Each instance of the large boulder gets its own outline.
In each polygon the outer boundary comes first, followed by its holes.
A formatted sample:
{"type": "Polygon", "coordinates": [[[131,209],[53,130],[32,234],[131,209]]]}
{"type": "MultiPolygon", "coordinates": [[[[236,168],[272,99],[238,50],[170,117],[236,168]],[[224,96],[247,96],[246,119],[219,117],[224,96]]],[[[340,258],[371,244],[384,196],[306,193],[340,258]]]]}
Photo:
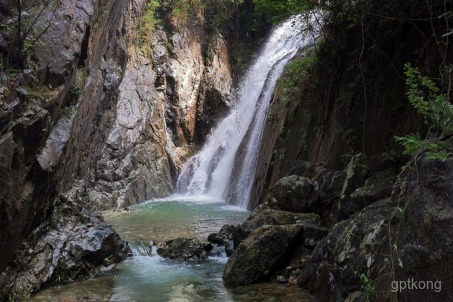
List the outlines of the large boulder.
{"type": "Polygon", "coordinates": [[[224,246],[226,254],[229,257],[240,244],[245,239],[255,230],[266,225],[287,225],[298,224],[303,225],[310,229],[319,227],[319,228],[324,229],[319,226],[320,222],[320,215],[313,213],[295,213],[265,208],[260,208],[255,211],[243,222],[237,226],[229,225],[224,225],[218,233],[213,233],[208,236],[208,241],[220,246],[224,246]]]}
{"type": "Polygon", "coordinates": [[[271,207],[286,211],[297,212],[310,212],[316,209],[318,198],[319,200],[318,183],[308,178],[302,176],[292,175],[280,179],[271,190],[271,196],[270,203],[271,207]]]}
{"type": "Polygon", "coordinates": [[[356,212],[377,201],[388,197],[391,195],[393,186],[395,184],[396,178],[393,172],[389,171],[383,171],[376,174],[365,180],[364,186],[359,188],[352,193],[349,200],[352,212],[356,212]]]}
{"type": "Polygon", "coordinates": [[[172,240],[167,241],[158,245],[157,254],[163,257],[172,259],[177,260],[185,261],[198,260],[202,260],[208,258],[208,252],[212,249],[212,245],[206,244],[201,243],[198,238],[193,237],[191,238],[179,238],[172,240]]]}
{"type": "Polygon", "coordinates": [[[279,268],[284,266],[286,261],[290,260],[290,255],[294,252],[296,247],[301,241],[303,234],[303,228],[299,225],[274,225],[272,226],[264,226],[257,229],[246,239],[242,242],[229,259],[226,265],[223,276],[224,283],[228,286],[235,286],[251,284],[264,280],[269,277],[279,268]]]}

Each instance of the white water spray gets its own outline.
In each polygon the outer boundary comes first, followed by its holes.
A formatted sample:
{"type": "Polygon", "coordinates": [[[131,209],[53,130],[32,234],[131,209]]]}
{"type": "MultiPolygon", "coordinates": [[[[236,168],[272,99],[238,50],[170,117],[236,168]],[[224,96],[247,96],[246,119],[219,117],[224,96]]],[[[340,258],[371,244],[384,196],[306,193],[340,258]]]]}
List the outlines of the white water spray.
{"type": "Polygon", "coordinates": [[[207,195],[213,198],[225,200],[237,151],[247,132],[249,131],[248,140],[245,144],[245,152],[237,187],[233,191],[239,198],[232,199],[236,205],[247,207],[248,201],[255,175],[258,154],[267,112],[272,95],[277,81],[284,69],[285,64],[296,54],[298,50],[314,43],[315,36],[307,31],[302,31],[303,19],[297,15],[274,29],[259,56],[244,77],[240,84],[236,98],[236,103],[227,117],[220,122],[211,134],[202,150],[194,156],[190,158],[183,168],[177,183],[177,193],[187,195],[207,195]]]}

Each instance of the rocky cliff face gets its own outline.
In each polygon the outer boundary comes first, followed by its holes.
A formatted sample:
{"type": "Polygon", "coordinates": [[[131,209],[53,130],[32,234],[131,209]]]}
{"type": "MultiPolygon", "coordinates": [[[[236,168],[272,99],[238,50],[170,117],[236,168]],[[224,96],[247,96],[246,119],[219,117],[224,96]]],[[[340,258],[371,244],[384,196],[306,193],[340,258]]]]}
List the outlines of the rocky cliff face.
{"type": "MultiPolygon", "coordinates": [[[[7,289],[32,291],[53,283],[62,273],[73,279],[92,273],[93,268],[121,260],[127,252],[119,252],[125,247],[117,235],[95,215],[88,214],[93,209],[108,209],[126,206],[152,198],[165,196],[171,192],[175,178],[184,160],[195,151],[222,112],[231,103],[232,75],[228,42],[219,34],[215,39],[204,23],[178,25],[169,18],[153,32],[150,48],[152,54],[145,54],[136,43],[137,27],[146,2],[140,1],[63,1],[52,3],[39,14],[41,7],[23,6],[23,16],[39,16],[31,34],[35,36],[41,35],[39,46],[29,49],[27,61],[31,63],[31,69],[1,72],[0,91],[1,102],[0,119],[0,225],[0,272],[18,254],[16,262],[8,267],[8,273],[29,284],[24,289],[9,283],[7,289]],[[104,240],[96,231],[87,230],[86,234],[76,240],[83,242],[98,238],[100,242],[93,251],[97,260],[84,262],[83,257],[67,259],[66,253],[73,253],[70,248],[61,250],[63,255],[50,263],[41,262],[46,256],[35,256],[41,252],[29,250],[36,242],[53,240],[54,236],[70,236],[53,221],[58,212],[75,227],[82,229],[85,224],[92,224],[106,234],[104,240]],[[24,270],[36,271],[37,266],[45,267],[34,280],[29,280],[30,275],[23,275],[24,270]],[[54,200],[55,195],[71,190],[71,198],[64,198],[59,203],[54,200]],[[76,263],[71,272],[63,272],[67,261],[76,263]],[[74,218],[65,209],[69,207],[82,207],[74,212],[74,218]],[[77,213],[83,213],[88,218],[79,220],[77,213]]],[[[14,2],[1,1],[0,6],[2,23],[14,24],[18,20],[14,2]]],[[[14,33],[10,31],[1,31],[0,48],[3,56],[12,56],[14,33]]],[[[1,284],[6,285],[3,275],[1,284]]]]}
{"type": "MultiPolygon", "coordinates": [[[[32,69],[2,72],[2,85],[1,146],[5,160],[2,170],[0,201],[2,218],[0,270],[4,271],[6,265],[10,263],[6,273],[2,273],[2,299],[18,296],[18,299],[46,284],[52,284],[67,266],[74,268],[71,279],[80,278],[95,270],[104,266],[103,261],[108,258],[117,263],[127,255],[119,251],[125,248],[118,235],[95,214],[87,212],[91,205],[81,203],[83,195],[75,191],[73,201],[81,204],[74,206],[64,197],[60,203],[55,200],[56,194],[66,192],[77,178],[78,172],[89,165],[91,147],[98,141],[99,132],[90,126],[113,101],[112,97],[122,76],[121,72],[126,62],[126,41],[123,37],[123,28],[130,18],[129,8],[120,2],[95,1],[89,2],[75,2],[63,1],[58,4],[52,3],[39,14],[41,7],[23,6],[22,15],[39,16],[31,29],[34,36],[41,35],[41,43],[28,53],[32,69]],[[54,253],[51,261],[47,249],[36,243],[57,238],[61,255],[54,253]],[[70,240],[93,241],[93,246],[83,246],[81,255],[78,245],[65,245],[70,240]],[[74,226],[75,235],[66,234],[60,224],[66,224],[74,226]],[[111,73],[107,75],[106,68],[111,68],[111,73]],[[85,93],[81,94],[82,84],[85,93]],[[85,255],[89,258],[83,263],[85,255]],[[92,252],[96,259],[90,257],[92,252]]],[[[12,32],[2,31],[2,54],[10,56],[14,48],[8,44],[12,32]]],[[[17,16],[12,8],[2,19],[14,23],[17,16]]],[[[9,8],[8,2],[2,2],[2,8],[9,8]]]]}
{"type": "Polygon", "coordinates": [[[214,46],[210,51],[212,56],[208,61],[203,52],[210,38],[202,25],[195,25],[190,29],[181,28],[172,34],[167,34],[161,29],[156,30],[152,39],[152,59],[147,59],[139,52],[133,52],[126,67],[123,79],[118,89],[118,100],[111,126],[106,133],[106,143],[96,150],[97,159],[92,178],[94,189],[89,193],[96,206],[103,209],[123,207],[153,198],[166,196],[172,192],[174,180],[186,158],[196,150],[197,142],[202,140],[222,112],[227,109],[231,101],[232,79],[228,50],[225,40],[220,37],[216,38],[214,46]]]}
{"type": "MultiPolygon", "coordinates": [[[[15,250],[24,237],[48,218],[51,207],[51,198],[58,192],[63,192],[75,178],[73,165],[61,165],[67,158],[71,158],[71,163],[84,163],[83,156],[76,160],[70,156],[78,156],[87,150],[76,152],[65,144],[71,140],[70,147],[78,138],[87,146],[89,142],[86,124],[90,122],[99,111],[100,105],[96,100],[102,93],[102,86],[94,84],[96,77],[101,78],[100,57],[109,58],[115,50],[121,55],[121,34],[116,29],[124,23],[126,8],[115,3],[105,3],[99,2],[62,2],[60,7],[44,12],[38,20],[35,30],[42,33],[42,27],[51,24],[42,37],[43,43],[35,51],[30,53],[37,68],[17,72],[13,75],[7,72],[2,74],[2,149],[8,150],[2,179],[1,208],[3,226],[1,240],[2,254],[0,266],[1,271],[11,259],[15,250]],[[81,100],[77,106],[79,113],[75,117],[72,111],[76,107],[70,105],[74,100],[73,92],[79,54],[84,50],[80,48],[91,26],[92,36],[105,37],[89,49],[91,54],[86,60],[92,71],[89,76],[86,89],[95,102],[90,104],[88,100],[81,100]],[[111,18],[104,14],[111,11],[111,18]],[[113,42],[116,36],[118,43],[113,42]],[[85,135],[82,140],[81,133],[85,135]]],[[[7,39],[9,34],[2,31],[2,38],[7,39]]],[[[2,51],[5,52],[6,45],[2,45],[2,51]]]]}

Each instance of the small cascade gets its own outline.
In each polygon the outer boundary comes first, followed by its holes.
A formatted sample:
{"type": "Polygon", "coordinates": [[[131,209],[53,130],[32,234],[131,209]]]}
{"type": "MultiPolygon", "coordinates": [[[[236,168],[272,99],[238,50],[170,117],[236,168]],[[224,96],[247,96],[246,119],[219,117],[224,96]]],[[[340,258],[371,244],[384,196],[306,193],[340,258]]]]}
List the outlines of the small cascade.
{"type": "Polygon", "coordinates": [[[228,115],[220,122],[208,138],[206,144],[199,153],[190,158],[183,168],[177,183],[177,193],[187,195],[207,195],[213,198],[226,200],[228,190],[235,196],[227,198],[236,205],[247,207],[249,197],[256,171],[257,156],[259,149],[267,112],[277,80],[281,75],[287,62],[301,49],[313,44],[315,40],[315,34],[302,30],[304,20],[300,16],[296,16],[283,23],[274,29],[256,60],[246,73],[241,82],[236,97],[235,104],[228,115]],[[243,149],[244,158],[241,162],[240,172],[234,189],[228,189],[237,153],[239,149],[243,149]],[[243,141],[245,137],[248,141],[243,141]]]}

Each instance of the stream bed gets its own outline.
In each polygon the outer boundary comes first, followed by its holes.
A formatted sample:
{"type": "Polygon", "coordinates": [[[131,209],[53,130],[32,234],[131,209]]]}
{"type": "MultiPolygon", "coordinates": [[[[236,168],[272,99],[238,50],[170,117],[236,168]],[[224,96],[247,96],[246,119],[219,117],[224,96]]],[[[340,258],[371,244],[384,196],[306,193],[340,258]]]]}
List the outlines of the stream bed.
{"type": "MultiPolygon", "coordinates": [[[[183,262],[165,259],[157,255],[154,250],[152,256],[143,256],[135,255],[117,266],[112,274],[67,285],[63,285],[45,289],[32,297],[32,301],[73,302],[80,301],[138,302],[167,301],[189,302],[194,301],[313,301],[308,293],[299,288],[276,284],[260,284],[230,289],[225,288],[222,281],[223,270],[227,257],[211,257],[207,260],[199,262],[183,262]]],[[[209,234],[217,231],[225,224],[239,224],[250,214],[244,209],[226,204],[222,201],[216,201],[203,196],[199,197],[174,197],[152,201],[135,206],[128,212],[109,212],[104,214],[106,221],[111,224],[124,240],[128,241],[133,249],[136,242],[152,242],[157,243],[179,237],[197,237],[204,242],[209,234]]]]}

